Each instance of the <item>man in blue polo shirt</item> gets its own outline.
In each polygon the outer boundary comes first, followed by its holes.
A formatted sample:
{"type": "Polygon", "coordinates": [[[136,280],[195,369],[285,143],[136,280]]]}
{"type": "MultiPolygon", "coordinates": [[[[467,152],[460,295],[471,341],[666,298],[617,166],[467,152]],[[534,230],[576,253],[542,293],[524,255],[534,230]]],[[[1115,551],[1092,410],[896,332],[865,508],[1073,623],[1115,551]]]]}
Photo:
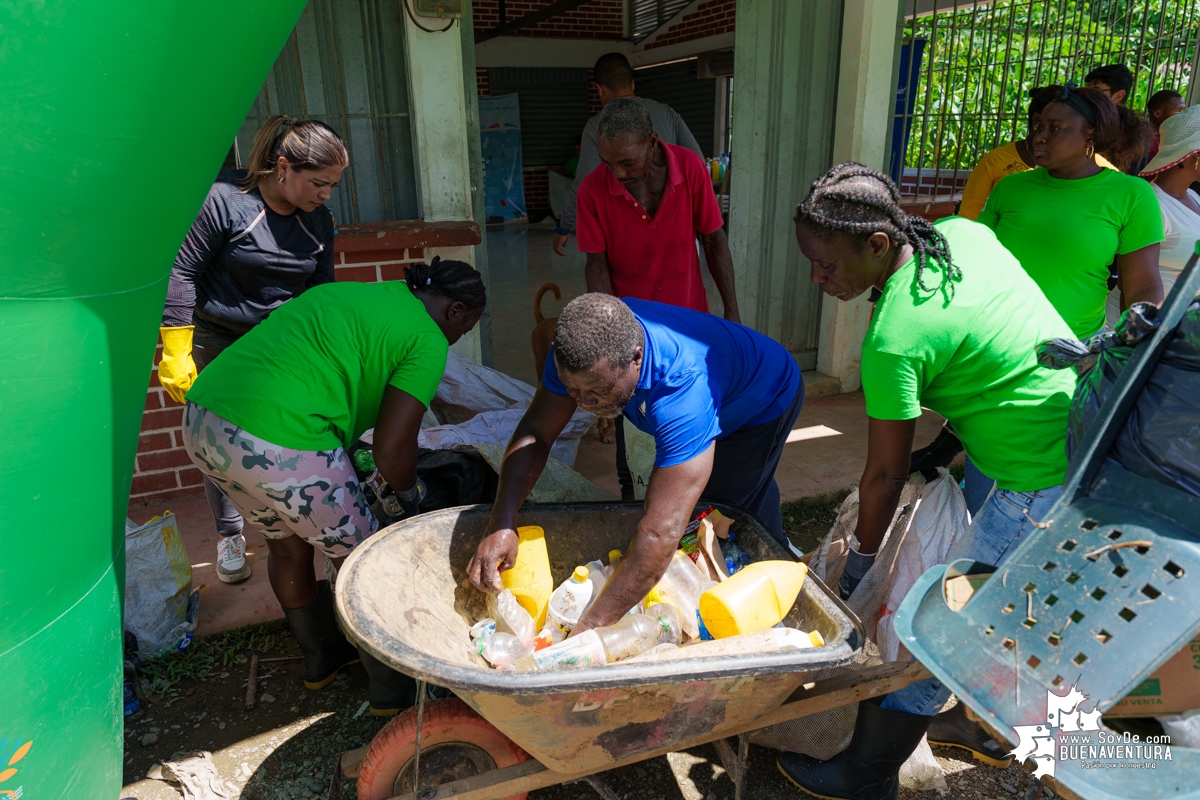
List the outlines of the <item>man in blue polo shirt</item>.
{"type": "Polygon", "coordinates": [[[552,445],[578,407],[614,420],[623,412],[637,428],[654,436],[657,456],[645,499],[645,514],[618,570],[572,634],[614,623],[661,579],[700,497],[735,504],[758,515],[786,547],[775,469],[802,404],[804,391],[798,366],[788,351],[774,340],[743,326],[698,311],[641,300],[621,300],[607,294],[589,293],[572,300],[561,313],[542,383],[507,447],[490,524],[492,533],[481,542],[467,569],[473,585],[484,591],[501,591],[500,572],[512,567],[517,553],[516,514],[543,470],[552,445]]]}

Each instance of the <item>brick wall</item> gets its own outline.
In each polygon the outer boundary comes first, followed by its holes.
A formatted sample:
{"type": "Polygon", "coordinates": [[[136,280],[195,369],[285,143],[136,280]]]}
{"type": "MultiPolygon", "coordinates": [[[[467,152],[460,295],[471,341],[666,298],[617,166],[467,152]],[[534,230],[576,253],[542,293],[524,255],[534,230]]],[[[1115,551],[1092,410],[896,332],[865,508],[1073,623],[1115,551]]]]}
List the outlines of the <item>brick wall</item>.
{"type": "MultiPolygon", "coordinates": [[[[181,433],[182,407],[168,396],[158,380],[157,367],[161,354],[161,343],[156,350],[143,417],[131,490],[130,506],[135,507],[174,500],[186,496],[194,496],[202,492],[202,475],[193,465],[182,445],[181,433]]],[[[404,264],[422,261],[424,254],[422,249],[407,249],[346,252],[337,249],[335,256],[335,276],[338,281],[375,282],[402,278],[404,264]]]]}
{"type": "Polygon", "coordinates": [[[587,91],[588,97],[588,113],[589,117],[599,114],[602,108],[596,83],[594,81],[594,69],[589,68],[588,73],[588,87],[587,91]]]}
{"type": "Polygon", "coordinates": [[[490,80],[488,68],[476,68],[477,88],[477,94],[480,96],[490,96],[490,80]]]}
{"type": "Polygon", "coordinates": [[[708,0],[690,12],[686,13],[645,46],[645,50],[690,41],[733,31],[735,27],[735,0],[708,0]]]}
{"type": "MultiPolygon", "coordinates": [[[[621,39],[624,33],[624,0],[591,0],[578,7],[518,31],[514,35],[567,38],[621,39]]],[[[499,0],[475,0],[473,6],[475,32],[482,32],[500,25],[499,0]]],[[[551,4],[552,0],[506,0],[506,21],[511,22],[525,15],[551,4]]]]}
{"type": "Polygon", "coordinates": [[[527,215],[531,220],[550,212],[549,193],[549,182],[547,168],[543,167],[532,167],[523,169],[524,189],[527,215]]]}

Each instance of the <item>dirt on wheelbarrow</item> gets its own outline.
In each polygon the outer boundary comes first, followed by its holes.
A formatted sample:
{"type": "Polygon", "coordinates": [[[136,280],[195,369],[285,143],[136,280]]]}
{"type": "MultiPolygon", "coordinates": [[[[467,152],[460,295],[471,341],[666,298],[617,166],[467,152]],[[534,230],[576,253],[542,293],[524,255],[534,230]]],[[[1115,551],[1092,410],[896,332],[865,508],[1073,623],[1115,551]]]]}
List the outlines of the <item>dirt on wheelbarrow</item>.
{"type": "MultiPolygon", "coordinates": [[[[142,669],[144,710],[126,719],[123,798],[142,800],[177,800],[182,794],[172,783],[145,778],[148,770],[158,762],[189,751],[211,751],[220,776],[236,786],[245,800],[313,800],[326,798],[339,753],[368,744],[386,722],[363,709],[367,696],[367,679],[360,665],[347,666],[330,686],[316,692],[306,690],[301,680],[299,652],[290,634],[277,628],[252,628],[196,640],[190,649],[142,669]],[[254,709],[244,709],[250,659],[259,655],[259,685],[254,709]]],[[[603,773],[605,784],[622,800],[732,800],[733,788],[712,746],[707,745],[603,773]]],[[[1017,765],[1002,772],[962,759],[951,750],[934,750],[947,775],[948,797],[964,800],[1004,800],[1024,797],[1030,779],[1017,765]]],[[[773,750],[751,746],[743,797],[747,800],[771,800],[804,796],[778,771],[773,750]]],[[[586,783],[550,787],[530,793],[529,800],[591,800],[600,796],[586,783]]],[[[901,798],[934,798],[935,793],[902,790],[901,798]]],[[[354,780],[343,782],[342,798],[354,798],[354,780]]]]}

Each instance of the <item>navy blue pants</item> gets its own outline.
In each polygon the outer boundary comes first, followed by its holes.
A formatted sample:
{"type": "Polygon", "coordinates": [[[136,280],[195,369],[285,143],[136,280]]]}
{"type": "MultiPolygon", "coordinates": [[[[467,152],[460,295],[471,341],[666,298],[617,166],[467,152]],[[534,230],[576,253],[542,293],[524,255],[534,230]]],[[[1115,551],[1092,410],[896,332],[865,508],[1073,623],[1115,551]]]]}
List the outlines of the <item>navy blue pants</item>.
{"type": "Polygon", "coordinates": [[[788,437],[803,405],[804,387],[802,379],[794,398],[788,407],[776,420],[741,429],[716,442],[712,474],[702,496],[706,500],[724,502],[742,507],[758,516],[786,549],[790,549],[783,529],[780,493],[774,475],[788,437]]]}

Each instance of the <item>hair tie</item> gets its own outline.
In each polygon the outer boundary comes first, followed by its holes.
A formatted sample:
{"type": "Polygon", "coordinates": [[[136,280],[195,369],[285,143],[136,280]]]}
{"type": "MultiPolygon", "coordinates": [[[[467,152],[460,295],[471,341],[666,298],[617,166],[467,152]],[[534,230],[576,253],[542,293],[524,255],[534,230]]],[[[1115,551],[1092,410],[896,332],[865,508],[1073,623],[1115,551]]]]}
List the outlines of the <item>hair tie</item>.
{"type": "Polygon", "coordinates": [[[1069,82],[1061,88],[1057,95],[1056,100],[1069,106],[1082,116],[1090,123],[1094,126],[1096,123],[1095,115],[1090,104],[1073,90],[1077,87],[1073,82],[1069,82]]]}
{"type": "Polygon", "coordinates": [[[432,278],[430,277],[426,277],[425,284],[427,285],[431,285],[432,283],[432,278]]]}

